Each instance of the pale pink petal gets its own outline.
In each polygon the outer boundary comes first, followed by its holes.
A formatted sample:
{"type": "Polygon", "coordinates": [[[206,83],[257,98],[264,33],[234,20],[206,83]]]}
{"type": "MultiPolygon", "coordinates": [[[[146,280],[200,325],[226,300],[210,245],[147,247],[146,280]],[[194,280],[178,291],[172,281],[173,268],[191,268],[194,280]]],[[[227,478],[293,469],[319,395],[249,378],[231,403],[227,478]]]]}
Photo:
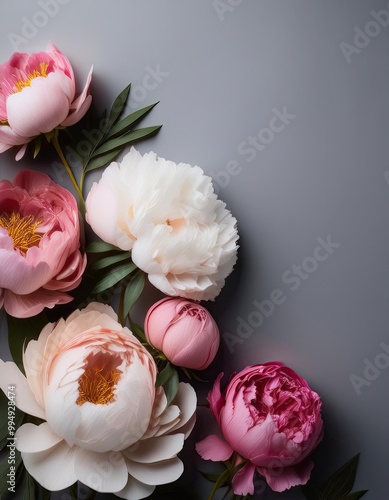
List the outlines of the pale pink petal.
{"type": "Polygon", "coordinates": [[[115,452],[99,453],[79,448],[75,460],[75,467],[77,475],[77,479],[91,488],[99,492],[114,492],[119,491],[126,487],[128,476],[126,464],[121,453],[115,452]]]}
{"type": "Polygon", "coordinates": [[[24,144],[30,141],[33,137],[28,137],[22,136],[16,133],[10,126],[6,125],[0,125],[0,146],[3,145],[8,149],[13,146],[20,145],[24,144]]]}
{"type": "Polygon", "coordinates": [[[267,483],[272,490],[278,492],[282,492],[294,486],[303,485],[307,483],[310,477],[314,465],[313,460],[307,459],[302,462],[294,466],[284,467],[278,467],[274,470],[263,467],[257,467],[258,472],[265,477],[267,483]]]}
{"type": "Polygon", "coordinates": [[[4,306],[7,313],[14,317],[25,318],[37,315],[46,307],[51,309],[58,304],[65,304],[73,300],[73,297],[64,293],[46,290],[41,288],[35,292],[25,295],[17,295],[7,290],[5,291],[4,300],[4,306]]]}
{"type": "MultiPolygon", "coordinates": [[[[1,268],[0,287],[7,289],[16,294],[28,294],[35,291],[47,282],[51,278],[52,270],[47,262],[35,262],[30,265],[28,261],[18,252],[13,250],[4,249],[4,244],[0,249],[1,268]]],[[[3,243],[7,238],[8,242],[13,240],[8,236],[0,235],[0,241],[3,243]]]]}
{"type": "Polygon", "coordinates": [[[16,398],[15,405],[21,410],[26,413],[39,418],[44,419],[46,418],[45,411],[37,402],[34,395],[29,386],[26,378],[19,369],[14,362],[5,362],[0,359],[0,387],[6,396],[8,395],[8,387],[14,386],[14,391],[16,398]]]}
{"type": "Polygon", "coordinates": [[[7,102],[8,121],[11,128],[18,134],[25,137],[32,137],[42,133],[46,133],[51,131],[61,123],[67,117],[69,110],[69,98],[67,94],[69,91],[69,78],[61,72],[54,72],[45,77],[38,77],[33,79],[30,86],[8,97],[7,102]]]}
{"type": "Polygon", "coordinates": [[[69,60],[51,41],[48,46],[47,52],[54,62],[56,68],[66,74],[73,83],[72,95],[74,96],[75,90],[75,81],[73,69],[69,60]]]}
{"type": "Polygon", "coordinates": [[[129,500],[140,500],[148,497],[152,494],[155,489],[155,486],[145,484],[130,476],[128,476],[128,481],[125,487],[121,491],[115,492],[115,496],[129,500]]]}
{"type": "Polygon", "coordinates": [[[254,494],[254,485],[253,478],[255,470],[255,466],[251,463],[247,462],[234,476],[232,480],[232,485],[234,493],[238,495],[243,495],[254,494]]]}
{"type": "Polygon", "coordinates": [[[184,469],[182,461],[177,458],[149,464],[142,464],[126,459],[129,474],[145,484],[153,485],[157,485],[170,483],[178,479],[181,475],[184,469]]]}
{"type": "Polygon", "coordinates": [[[76,110],[68,116],[61,124],[63,126],[70,126],[74,124],[80,120],[85,114],[88,110],[91,104],[92,99],[92,95],[87,95],[88,93],[92,77],[93,67],[92,65],[87,77],[86,83],[82,92],[78,97],[78,98],[73,101],[70,106],[70,110],[76,110]]]}
{"type": "Polygon", "coordinates": [[[27,149],[28,144],[24,144],[18,151],[15,157],[15,160],[18,161],[23,158],[24,155],[27,149]]]}
{"type": "MultiPolygon", "coordinates": [[[[86,199],[86,212],[85,219],[92,228],[96,235],[100,237],[104,241],[116,245],[118,240],[116,223],[117,215],[117,197],[115,191],[103,180],[98,183],[94,183],[86,199]]],[[[128,250],[132,247],[128,244],[128,248],[122,248],[122,250],[128,250]]]]}
{"type": "Polygon", "coordinates": [[[229,459],[234,451],[230,445],[225,441],[216,435],[211,435],[200,441],[196,443],[195,448],[197,452],[204,460],[221,461],[225,461],[229,459]]]}
{"type": "Polygon", "coordinates": [[[123,450],[123,454],[133,461],[143,463],[151,463],[172,458],[182,450],[184,442],[184,434],[177,434],[152,438],[142,441],[140,441],[133,446],[126,450],[123,450]]]}
{"type": "Polygon", "coordinates": [[[32,390],[39,405],[43,407],[45,406],[42,387],[41,373],[43,364],[47,361],[47,352],[45,350],[47,339],[54,327],[56,323],[48,323],[43,329],[39,335],[38,339],[29,341],[23,353],[23,364],[26,375],[28,378],[28,383],[32,390]]]}
{"type": "Polygon", "coordinates": [[[17,449],[22,452],[31,453],[41,452],[51,448],[60,442],[63,439],[54,433],[47,422],[45,422],[37,426],[31,423],[24,424],[16,431],[17,444],[17,449]]]}
{"type": "Polygon", "coordinates": [[[68,116],[61,124],[61,126],[65,126],[66,127],[74,125],[76,123],[81,120],[86,113],[90,107],[92,100],[92,95],[88,95],[85,100],[77,111],[75,111],[68,116]]]}
{"type": "Polygon", "coordinates": [[[23,463],[27,470],[37,481],[41,485],[48,490],[53,491],[58,491],[67,488],[77,481],[74,462],[77,449],[76,447],[71,448],[63,441],[48,450],[36,453],[22,453],[23,463]]]}

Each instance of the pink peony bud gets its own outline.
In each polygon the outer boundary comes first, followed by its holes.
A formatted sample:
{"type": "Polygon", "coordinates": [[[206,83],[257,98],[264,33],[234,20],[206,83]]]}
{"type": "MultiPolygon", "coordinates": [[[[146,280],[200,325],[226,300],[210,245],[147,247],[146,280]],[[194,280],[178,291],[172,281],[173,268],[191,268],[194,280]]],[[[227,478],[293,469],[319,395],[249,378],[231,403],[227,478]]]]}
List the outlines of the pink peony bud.
{"type": "Polygon", "coordinates": [[[177,366],[198,370],[202,370],[208,367],[215,357],[220,343],[220,334],[215,321],[207,309],[196,303],[185,299],[168,297],[156,302],[149,310],[145,319],[145,332],[148,342],[162,352],[170,362],[177,366]]]}

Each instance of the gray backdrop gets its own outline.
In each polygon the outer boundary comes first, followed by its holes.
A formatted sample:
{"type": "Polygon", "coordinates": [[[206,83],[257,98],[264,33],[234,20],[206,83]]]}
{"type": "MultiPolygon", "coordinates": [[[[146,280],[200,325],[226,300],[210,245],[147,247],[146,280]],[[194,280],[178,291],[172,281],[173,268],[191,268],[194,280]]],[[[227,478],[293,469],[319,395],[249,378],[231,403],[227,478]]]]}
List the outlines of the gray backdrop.
{"type": "MultiPolygon", "coordinates": [[[[81,86],[92,63],[94,67],[92,92],[99,112],[131,81],[133,86],[128,112],[160,100],[146,123],[164,125],[158,136],[140,145],[140,151],[154,150],[162,157],[199,165],[213,177],[217,191],[238,220],[240,237],[239,263],[219,298],[210,306],[223,336],[220,357],[208,374],[211,381],[222,368],[227,375],[250,364],[280,359],[303,376],[322,397],[325,438],[315,455],[315,471],[320,481],[356,453],[362,452],[356,489],[369,489],[366,500],[387,500],[388,426],[387,386],[389,378],[389,307],[388,224],[389,202],[388,125],[389,103],[389,5],[386,1],[250,0],[147,0],[110,2],[99,0],[22,0],[0,3],[0,62],[6,61],[14,51],[44,51],[50,39],[70,58],[81,86]]],[[[209,430],[209,416],[201,408],[195,434],[189,439],[185,453],[188,468],[182,481],[189,485],[194,479],[203,499],[212,487],[195,472],[195,467],[205,469],[210,465],[193,457],[193,443],[209,430]]],[[[1,178],[12,178],[17,170],[35,163],[28,159],[15,164],[13,152],[0,155],[1,178]]],[[[257,497],[263,500],[303,498],[298,488],[281,495],[266,490],[257,497]]],[[[46,162],[42,166],[56,181],[70,186],[62,170],[46,162]]],[[[159,295],[149,287],[138,315],[159,295]]],[[[2,331],[3,358],[8,357],[5,324],[2,331]]],[[[210,385],[198,391],[202,403],[210,385]]]]}

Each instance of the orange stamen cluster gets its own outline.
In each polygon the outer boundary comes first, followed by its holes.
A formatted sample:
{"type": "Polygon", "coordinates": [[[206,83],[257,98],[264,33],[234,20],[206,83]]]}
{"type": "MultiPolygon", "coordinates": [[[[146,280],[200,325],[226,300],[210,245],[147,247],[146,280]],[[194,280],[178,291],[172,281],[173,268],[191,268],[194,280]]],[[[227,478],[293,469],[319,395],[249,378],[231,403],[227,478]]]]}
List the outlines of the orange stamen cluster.
{"type": "Polygon", "coordinates": [[[31,84],[32,80],[38,77],[48,77],[47,73],[48,63],[46,62],[41,62],[40,65],[40,71],[36,70],[35,70],[29,75],[28,75],[26,80],[16,82],[15,85],[16,88],[15,93],[17,92],[21,92],[24,88],[29,87],[31,84]]]}
{"type": "Polygon", "coordinates": [[[24,255],[30,247],[38,245],[42,237],[42,235],[36,233],[36,229],[40,225],[41,221],[36,221],[32,215],[30,215],[23,217],[18,213],[12,213],[12,215],[4,214],[0,217],[0,227],[7,229],[9,236],[13,239],[14,248],[19,250],[24,255]]]}
{"type": "Polygon", "coordinates": [[[79,388],[78,386],[79,395],[75,403],[80,406],[87,402],[104,405],[112,402],[114,395],[114,389],[120,377],[121,372],[115,368],[109,367],[103,362],[92,364],[91,366],[87,365],[84,372],[78,380],[79,388]]]}

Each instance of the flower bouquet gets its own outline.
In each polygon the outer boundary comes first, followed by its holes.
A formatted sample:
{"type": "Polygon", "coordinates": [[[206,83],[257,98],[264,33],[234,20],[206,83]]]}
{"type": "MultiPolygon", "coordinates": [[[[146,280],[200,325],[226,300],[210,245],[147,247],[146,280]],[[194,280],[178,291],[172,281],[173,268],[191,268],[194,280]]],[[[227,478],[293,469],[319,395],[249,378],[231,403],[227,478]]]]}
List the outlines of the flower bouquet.
{"type": "MultiPolygon", "coordinates": [[[[170,494],[196,498],[196,493],[175,490],[174,482],[183,474],[182,450],[195,425],[198,405],[196,387],[205,383],[200,372],[209,368],[220,350],[220,331],[205,303],[217,299],[237,260],[238,240],[237,221],[214,192],[212,181],[200,167],[163,159],[152,152],[141,154],[133,145],[158,133],[160,126],[137,127],[156,104],[124,115],[130,85],[123,90],[108,111],[98,118],[98,129],[92,127],[91,68],[83,89],[79,95],[72,67],[66,56],[51,43],[47,51],[33,54],[16,53],[0,67],[0,153],[15,147],[17,162],[29,153],[35,158],[37,169],[22,168],[12,180],[0,180],[0,306],[7,320],[11,361],[0,360],[1,410],[8,420],[1,426],[0,498],[6,498],[20,489],[25,498],[50,498],[52,492],[66,490],[66,498],[92,498],[97,491],[132,500],[158,495],[160,485],[171,485],[170,494]],[[73,193],[42,171],[49,150],[59,158],[72,183],[73,193]],[[137,322],[133,310],[142,297],[146,283],[162,295],[137,322]],[[85,180],[90,172],[104,169],[85,195],[85,180]]],[[[330,478],[322,490],[309,480],[313,466],[311,455],[323,437],[322,401],[302,377],[278,360],[246,367],[221,387],[222,372],[216,379],[206,401],[219,433],[205,436],[192,447],[203,459],[221,463],[215,472],[201,471],[214,484],[209,493],[210,500],[221,487],[234,497],[248,498],[255,494],[255,477],[260,477],[277,493],[302,484],[306,499],[360,498],[366,491],[351,493],[357,464],[357,457],[330,478]]]]}

